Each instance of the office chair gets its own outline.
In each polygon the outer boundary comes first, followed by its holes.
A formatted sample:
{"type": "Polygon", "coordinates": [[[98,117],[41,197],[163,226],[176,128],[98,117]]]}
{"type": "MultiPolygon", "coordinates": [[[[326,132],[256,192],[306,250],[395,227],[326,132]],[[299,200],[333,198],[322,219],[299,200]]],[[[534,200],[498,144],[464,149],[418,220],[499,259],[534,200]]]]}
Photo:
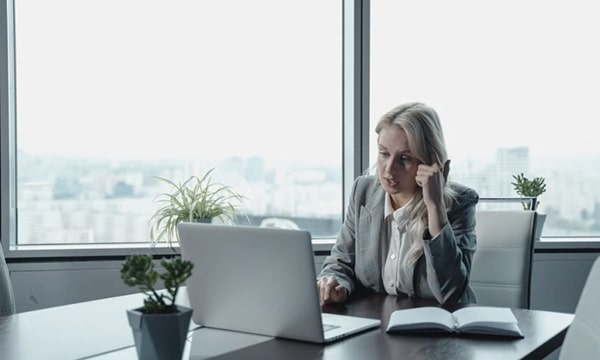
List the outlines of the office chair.
{"type": "Polygon", "coordinates": [[[584,359],[597,358],[600,354],[600,311],[598,311],[598,304],[600,304],[600,257],[598,257],[593,264],[576,307],[573,321],[568,329],[559,354],[559,360],[584,359]]]}
{"type": "Polygon", "coordinates": [[[0,244],[0,316],[10,315],[16,313],[14,298],[13,289],[8,268],[5,259],[2,247],[0,244]]]}
{"type": "Polygon", "coordinates": [[[477,247],[474,255],[470,275],[470,285],[476,296],[478,305],[520,308],[530,308],[530,288],[533,248],[533,238],[535,215],[535,211],[517,210],[481,210],[477,209],[476,216],[477,247]]]}

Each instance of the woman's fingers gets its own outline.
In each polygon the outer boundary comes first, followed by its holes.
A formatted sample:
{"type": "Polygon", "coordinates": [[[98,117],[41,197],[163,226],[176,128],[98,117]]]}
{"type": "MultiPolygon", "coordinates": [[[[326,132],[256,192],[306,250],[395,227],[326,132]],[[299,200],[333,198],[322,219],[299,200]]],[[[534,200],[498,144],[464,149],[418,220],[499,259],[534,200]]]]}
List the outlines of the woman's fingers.
{"type": "Polygon", "coordinates": [[[337,280],[331,276],[325,276],[319,280],[319,288],[320,300],[321,306],[329,301],[331,289],[335,286],[333,282],[337,283],[337,280]]]}
{"type": "Polygon", "coordinates": [[[338,283],[337,279],[333,276],[327,276],[320,279],[318,283],[320,298],[320,305],[344,301],[347,295],[347,289],[338,283]]]}
{"type": "Polygon", "coordinates": [[[417,185],[421,187],[425,187],[433,177],[440,173],[440,170],[437,165],[431,165],[419,164],[415,178],[417,185]]]}

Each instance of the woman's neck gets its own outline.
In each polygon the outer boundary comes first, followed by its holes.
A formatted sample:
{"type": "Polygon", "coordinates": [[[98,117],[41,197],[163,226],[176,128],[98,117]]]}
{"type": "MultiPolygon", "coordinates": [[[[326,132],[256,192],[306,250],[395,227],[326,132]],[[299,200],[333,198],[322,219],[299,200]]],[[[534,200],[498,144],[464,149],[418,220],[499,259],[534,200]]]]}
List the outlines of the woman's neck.
{"type": "Polygon", "coordinates": [[[393,210],[396,210],[408,204],[414,197],[415,193],[409,193],[411,194],[403,193],[398,193],[396,194],[390,194],[391,203],[393,210]]]}

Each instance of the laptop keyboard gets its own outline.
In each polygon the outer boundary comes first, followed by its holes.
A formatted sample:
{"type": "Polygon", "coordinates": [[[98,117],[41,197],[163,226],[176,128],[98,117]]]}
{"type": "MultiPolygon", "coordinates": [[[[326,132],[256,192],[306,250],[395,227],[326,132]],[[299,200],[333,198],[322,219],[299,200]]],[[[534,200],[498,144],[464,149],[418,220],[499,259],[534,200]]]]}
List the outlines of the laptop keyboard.
{"type": "Polygon", "coordinates": [[[339,325],[325,324],[323,324],[323,331],[326,332],[340,327],[339,325]]]}

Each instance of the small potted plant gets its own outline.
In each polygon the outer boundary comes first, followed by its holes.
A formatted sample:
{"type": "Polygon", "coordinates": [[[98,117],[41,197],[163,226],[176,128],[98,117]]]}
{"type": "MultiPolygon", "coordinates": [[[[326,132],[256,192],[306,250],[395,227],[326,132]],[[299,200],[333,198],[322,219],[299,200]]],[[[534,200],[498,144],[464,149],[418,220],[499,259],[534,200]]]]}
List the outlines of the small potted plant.
{"type": "Polygon", "coordinates": [[[218,183],[212,181],[213,167],[201,177],[193,175],[181,183],[177,183],[169,179],[161,177],[156,177],[169,185],[171,191],[159,194],[154,200],[159,203],[159,207],[151,217],[150,241],[154,245],[164,240],[172,247],[173,240],[179,241],[177,226],[179,222],[211,222],[215,219],[231,223],[234,219],[237,208],[245,198],[236,192],[229,186],[218,183]]]}
{"type": "Polygon", "coordinates": [[[545,178],[541,177],[535,177],[532,179],[525,177],[523,173],[512,176],[515,181],[511,183],[514,187],[517,194],[523,197],[529,197],[536,198],[535,203],[529,201],[525,201],[522,203],[525,210],[536,210],[539,205],[538,197],[546,191],[545,178]]]}
{"type": "Polygon", "coordinates": [[[164,271],[160,273],[156,269],[151,255],[136,254],[128,256],[123,264],[120,272],[121,278],[125,284],[131,287],[137,287],[146,297],[143,302],[143,307],[127,310],[128,319],[133,333],[138,359],[181,359],[193,309],[176,304],[176,299],[180,288],[191,275],[194,266],[192,262],[180,258],[162,259],[160,263],[164,271]],[[157,282],[159,278],[163,281],[165,290],[157,290],[157,282]]]}
{"type": "Polygon", "coordinates": [[[528,197],[535,198],[535,201],[523,201],[522,204],[524,210],[529,210],[536,211],[534,234],[534,239],[539,240],[541,236],[542,231],[546,216],[545,214],[542,214],[537,211],[539,204],[539,196],[546,192],[545,177],[535,177],[532,179],[527,178],[523,173],[512,176],[515,181],[510,184],[512,184],[517,194],[523,197],[528,197]]]}

